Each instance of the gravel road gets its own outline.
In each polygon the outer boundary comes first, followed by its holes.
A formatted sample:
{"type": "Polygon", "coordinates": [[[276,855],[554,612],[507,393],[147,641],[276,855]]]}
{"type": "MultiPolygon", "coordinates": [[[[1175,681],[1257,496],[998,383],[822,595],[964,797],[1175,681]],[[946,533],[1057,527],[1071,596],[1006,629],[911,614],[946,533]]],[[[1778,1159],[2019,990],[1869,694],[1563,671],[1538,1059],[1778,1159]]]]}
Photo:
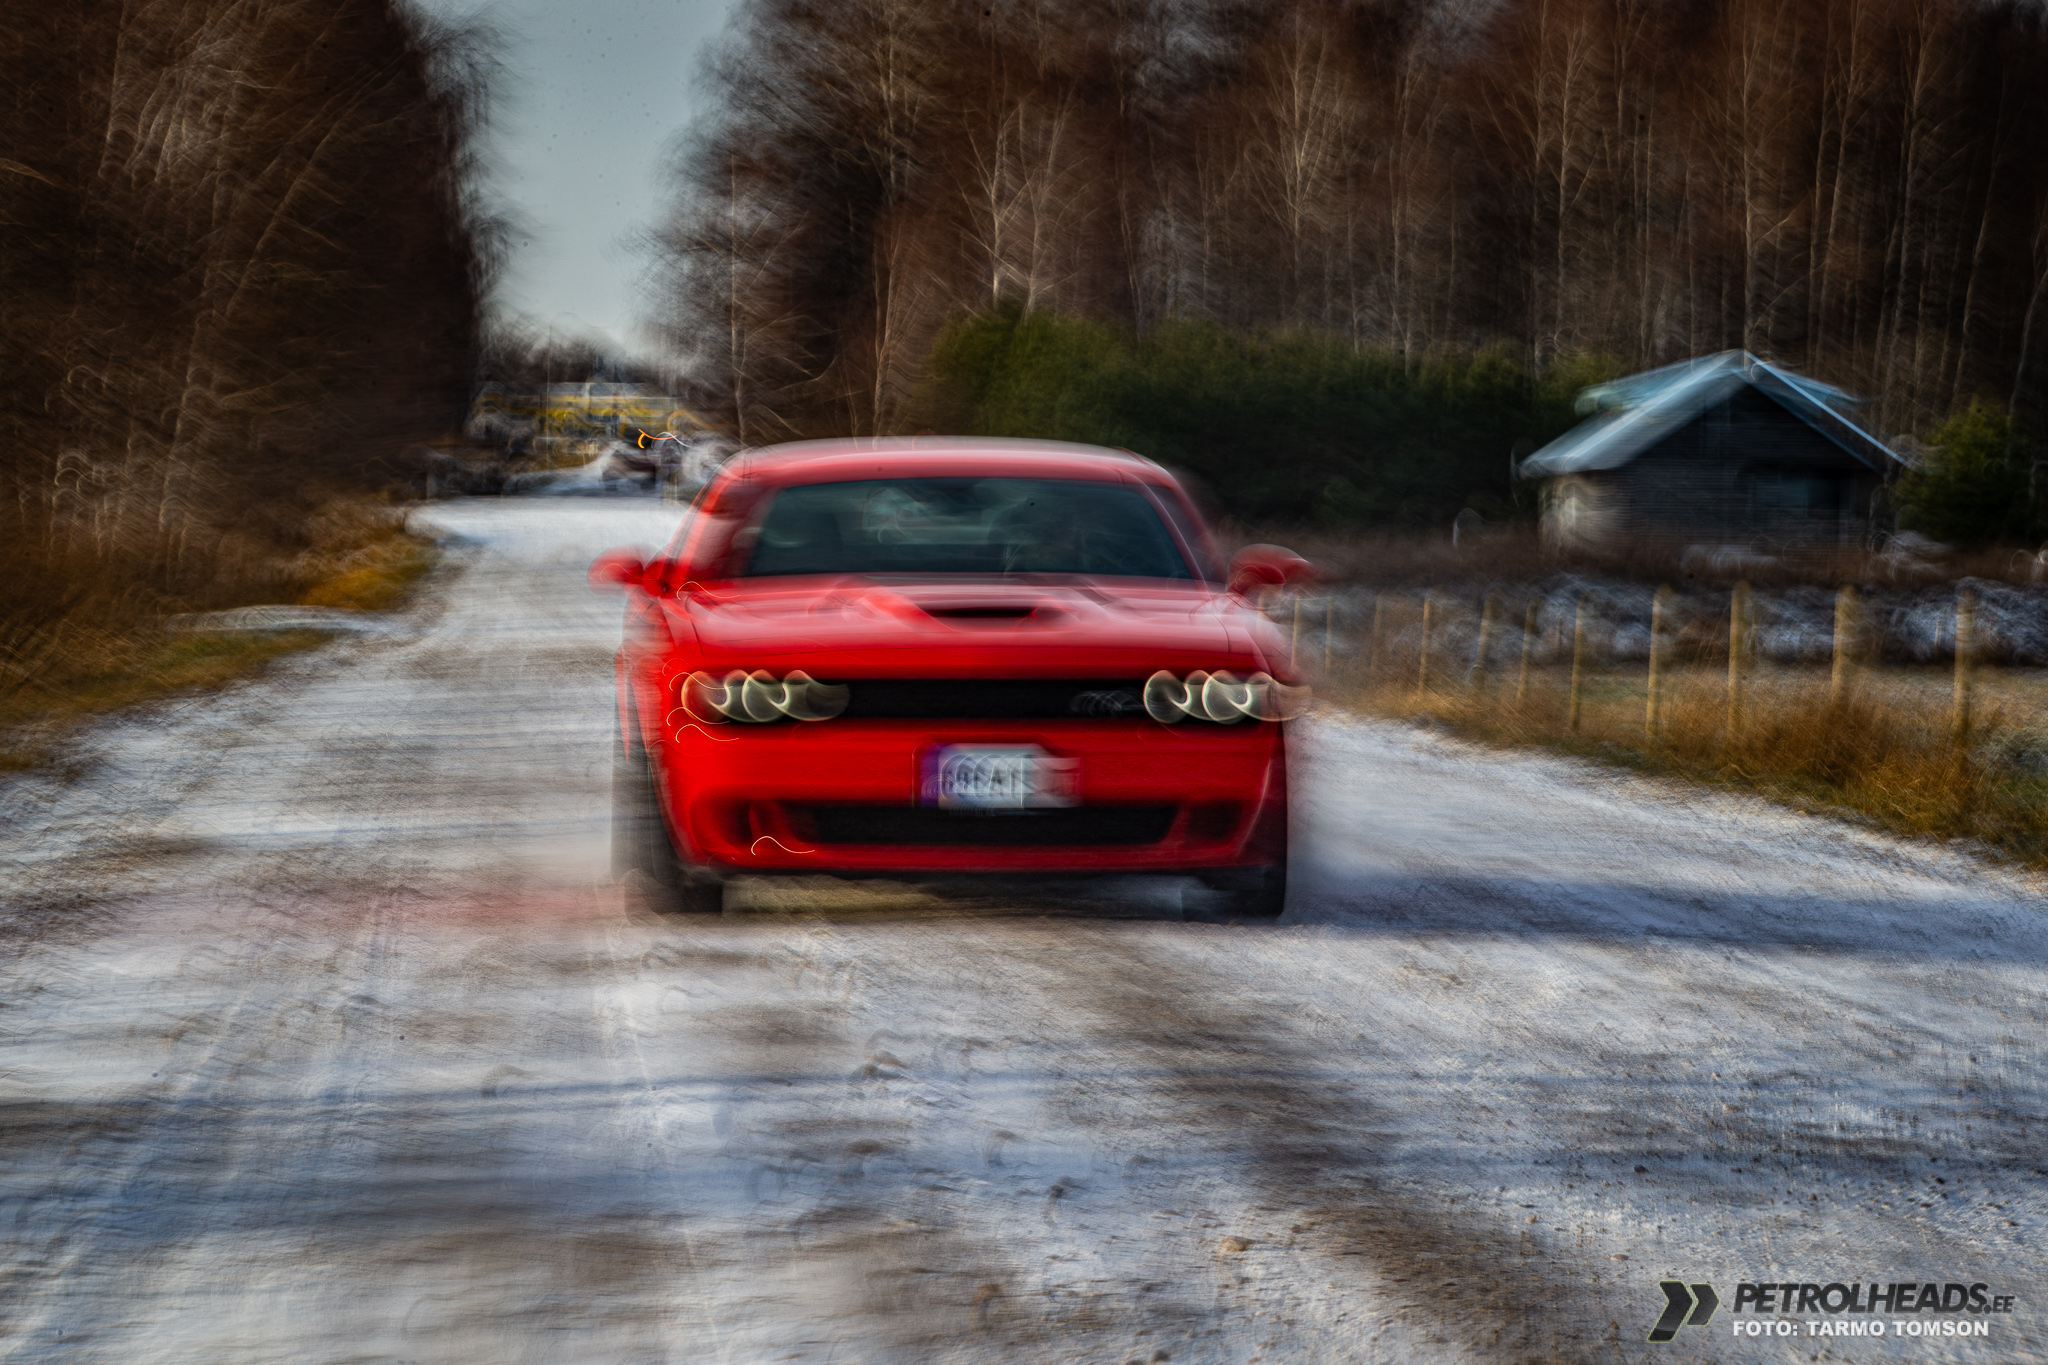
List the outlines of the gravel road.
{"type": "Polygon", "coordinates": [[[61,1362],[826,1361],[2044,1360],[2044,886],[1956,850],[1909,845],[1823,818],[1324,713],[1299,724],[1295,899],[1274,928],[1200,923],[1199,895],[1171,878],[958,898],[868,884],[747,885],[722,918],[663,919],[627,902],[606,878],[608,675],[619,604],[587,594],[582,568],[605,545],[663,539],[675,513],[644,502],[563,499],[442,504],[418,515],[451,539],[449,562],[399,631],[334,642],[251,685],[101,728],[73,773],[14,779],[0,791],[0,1359],[61,1362]],[[1979,1338],[1809,1336],[1801,1314],[1790,1338],[1732,1336],[1737,1282],[1981,1281],[2018,1302],[1979,1338]],[[1668,1277],[1716,1284],[1721,1312],[1663,1347],[1645,1342],[1668,1277]]]}

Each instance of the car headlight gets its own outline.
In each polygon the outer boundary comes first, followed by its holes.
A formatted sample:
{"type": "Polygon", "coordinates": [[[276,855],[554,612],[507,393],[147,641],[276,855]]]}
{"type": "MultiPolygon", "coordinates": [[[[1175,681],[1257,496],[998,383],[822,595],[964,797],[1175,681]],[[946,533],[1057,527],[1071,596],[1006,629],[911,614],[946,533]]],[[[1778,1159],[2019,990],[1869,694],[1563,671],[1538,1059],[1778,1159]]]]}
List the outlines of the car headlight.
{"type": "Polygon", "coordinates": [[[1287,720],[1300,713],[1310,689],[1282,684],[1260,671],[1241,681],[1228,671],[1209,673],[1198,670],[1181,679],[1163,669],[1153,674],[1142,689],[1145,711],[1155,720],[1169,724],[1190,718],[1230,725],[1244,719],[1287,720]]]}
{"type": "Polygon", "coordinates": [[[733,670],[720,677],[693,671],[679,686],[679,700],[682,708],[697,720],[709,723],[732,721],[764,723],[786,720],[817,721],[839,716],[849,704],[850,691],[847,686],[821,683],[799,669],[778,679],[765,670],[733,670]]]}

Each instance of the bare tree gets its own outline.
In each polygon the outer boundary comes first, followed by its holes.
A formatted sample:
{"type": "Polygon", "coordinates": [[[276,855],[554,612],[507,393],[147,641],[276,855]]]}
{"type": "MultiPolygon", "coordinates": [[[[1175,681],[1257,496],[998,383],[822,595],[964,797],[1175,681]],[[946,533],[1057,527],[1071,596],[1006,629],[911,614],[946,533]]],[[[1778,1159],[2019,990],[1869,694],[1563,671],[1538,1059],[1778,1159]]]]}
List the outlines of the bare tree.
{"type": "Polygon", "coordinates": [[[0,474],[6,481],[0,539],[56,562],[98,562],[129,604],[243,592],[280,562],[309,506],[326,493],[389,479],[398,448],[454,427],[464,404],[494,252],[494,227],[475,199],[473,149],[491,57],[484,35],[435,27],[391,1],[90,0],[71,6],[16,6],[0,16],[7,154],[0,162],[0,351],[11,380],[0,394],[0,474]]]}
{"type": "Polygon", "coordinates": [[[1142,329],[1176,313],[1242,328],[1325,331],[1414,360],[1442,348],[1510,343],[1541,367],[1589,350],[1646,366],[1693,351],[1740,345],[1882,396],[1881,422],[1902,430],[1987,387],[2031,413],[2040,348],[2034,237],[2048,166],[2048,63],[2040,13],[2007,0],[1729,0],[1682,6],[1650,0],[1180,0],[853,0],[760,0],[718,76],[728,97],[679,167],[678,211],[658,240],[673,336],[752,431],[886,430],[947,318],[1002,305],[1085,313],[1142,329]]]}

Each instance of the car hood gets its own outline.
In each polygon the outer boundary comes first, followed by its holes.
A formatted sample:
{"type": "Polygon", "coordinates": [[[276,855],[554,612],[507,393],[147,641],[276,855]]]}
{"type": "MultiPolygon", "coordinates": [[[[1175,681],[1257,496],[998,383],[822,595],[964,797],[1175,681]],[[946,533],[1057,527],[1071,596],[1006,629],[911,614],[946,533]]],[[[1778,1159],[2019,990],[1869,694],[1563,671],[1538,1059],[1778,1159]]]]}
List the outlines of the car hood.
{"type": "Polygon", "coordinates": [[[1109,676],[1201,668],[1276,669],[1280,633],[1241,600],[1199,583],[1004,579],[923,581],[850,577],[809,577],[693,584],[665,603],[678,644],[693,644],[694,668],[803,668],[817,676],[1109,676]]]}

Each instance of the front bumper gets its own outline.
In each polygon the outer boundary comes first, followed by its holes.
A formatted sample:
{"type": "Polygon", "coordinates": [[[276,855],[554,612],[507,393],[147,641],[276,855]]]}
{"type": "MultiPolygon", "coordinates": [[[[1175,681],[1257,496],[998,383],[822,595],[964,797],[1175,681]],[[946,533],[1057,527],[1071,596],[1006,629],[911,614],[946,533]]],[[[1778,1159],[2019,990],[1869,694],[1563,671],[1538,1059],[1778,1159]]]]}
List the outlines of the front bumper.
{"type": "Polygon", "coordinates": [[[1030,721],[832,721],[805,724],[673,726],[659,740],[661,783],[672,835],[690,861],[724,872],[1162,872],[1266,864],[1285,857],[1286,768],[1282,725],[1271,723],[1164,726],[1148,720],[1030,721]],[[1042,812],[942,812],[920,804],[923,755],[936,744],[1028,744],[1078,763],[1079,805],[1042,812]]]}

